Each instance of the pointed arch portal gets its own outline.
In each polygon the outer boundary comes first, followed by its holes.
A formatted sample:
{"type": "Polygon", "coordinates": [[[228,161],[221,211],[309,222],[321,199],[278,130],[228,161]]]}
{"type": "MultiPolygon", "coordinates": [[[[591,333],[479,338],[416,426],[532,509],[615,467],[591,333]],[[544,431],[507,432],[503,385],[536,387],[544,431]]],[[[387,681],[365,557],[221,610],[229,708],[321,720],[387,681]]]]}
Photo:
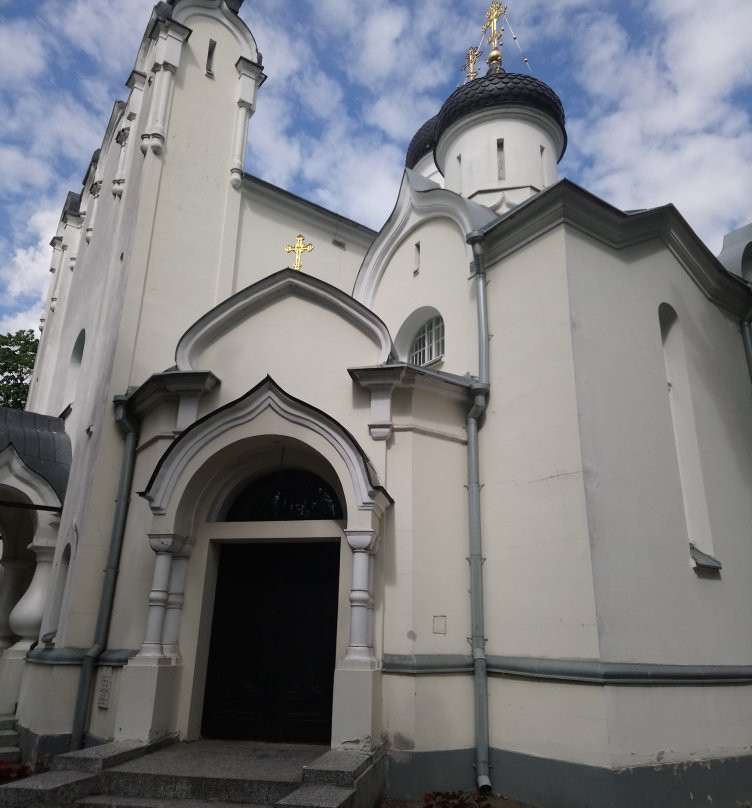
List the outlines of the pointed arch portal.
{"type": "Polygon", "coordinates": [[[142,692],[146,681],[157,691],[180,689],[175,721],[148,713],[146,729],[135,717],[123,716],[122,737],[154,737],[177,730],[186,738],[205,736],[285,741],[346,743],[356,738],[378,738],[374,708],[377,668],[373,644],[373,571],[384,511],[392,503],[363,450],[343,426],[324,413],[288,395],[269,376],[247,394],[203,418],[182,433],[161,458],[143,494],[152,509],[151,546],[156,555],[145,636],[140,653],[124,671],[123,689],[142,692]],[[170,683],[181,660],[191,660],[181,679],[170,683]],[[353,706],[353,692],[360,692],[362,704],[353,706]]]}

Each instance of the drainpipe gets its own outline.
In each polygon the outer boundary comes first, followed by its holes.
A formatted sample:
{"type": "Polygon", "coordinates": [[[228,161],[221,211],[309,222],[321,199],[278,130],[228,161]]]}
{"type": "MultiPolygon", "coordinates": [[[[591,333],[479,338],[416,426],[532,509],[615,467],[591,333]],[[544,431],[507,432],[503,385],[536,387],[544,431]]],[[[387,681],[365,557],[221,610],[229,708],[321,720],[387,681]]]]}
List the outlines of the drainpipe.
{"type": "Polygon", "coordinates": [[[477,788],[482,793],[492,792],[490,776],[487,665],[485,646],[483,581],[482,571],[483,563],[481,522],[479,444],[478,435],[480,419],[486,410],[490,388],[489,377],[489,337],[486,292],[486,278],[482,258],[482,242],[485,234],[475,231],[468,235],[467,242],[472,246],[474,258],[474,274],[476,289],[478,348],[478,381],[473,386],[474,402],[467,416],[467,437],[469,524],[468,529],[469,539],[470,588],[471,610],[471,642],[474,678],[475,736],[475,762],[477,788]]]}
{"type": "Polygon", "coordinates": [[[742,335],[750,378],[752,381],[752,308],[742,320],[741,325],[742,335]]]}
{"type": "Polygon", "coordinates": [[[95,666],[106,647],[110,626],[129,503],[129,496],[132,485],[138,437],[138,426],[128,410],[128,400],[126,396],[116,396],[114,400],[115,408],[115,421],[124,436],[124,444],[112,531],[93,643],[83,658],[72,724],[71,751],[81,749],[84,743],[86,720],[90,707],[95,666]]]}

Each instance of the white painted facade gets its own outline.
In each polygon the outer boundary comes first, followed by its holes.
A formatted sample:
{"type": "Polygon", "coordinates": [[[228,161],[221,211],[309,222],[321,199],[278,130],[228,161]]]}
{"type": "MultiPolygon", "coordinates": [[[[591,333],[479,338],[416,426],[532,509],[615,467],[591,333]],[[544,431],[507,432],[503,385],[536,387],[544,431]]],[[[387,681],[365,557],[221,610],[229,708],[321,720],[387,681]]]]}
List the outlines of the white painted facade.
{"type": "MultiPolygon", "coordinates": [[[[752,747],[752,595],[747,580],[752,564],[752,387],[740,328],[752,311],[751,289],[714,259],[672,207],[625,215],[556,175],[564,134],[543,112],[511,105],[468,115],[451,126],[403,180],[395,210],[378,234],[243,173],[244,146],[264,78],[252,34],[222,0],[179,0],[170,14],[154,11],[131,78],[129,99],[116,104],[97,159],[87,172],[80,202],[65,211],[53,243],[52,282],[28,410],[65,417],[74,453],[68,488],[53,540],[36,527],[35,623],[41,641],[29,656],[3,650],[0,674],[13,680],[2,704],[16,715],[32,754],[63,750],[72,729],[83,654],[93,644],[123,465],[125,422],[116,423],[114,397],[138,432],[111,618],[83,726],[88,740],[199,738],[220,547],[226,543],[328,541],[341,547],[331,741],[336,748],[387,749],[394,796],[445,787],[472,788],[475,721],[468,564],[468,415],[482,375],[472,233],[479,236],[489,321],[489,390],[479,438],[488,714],[493,786],[502,793],[556,807],[568,787],[553,776],[550,795],[516,781],[516,765],[571,765],[572,779],[661,764],[733,759],[742,771],[752,747]],[[345,516],[338,520],[225,522],[226,506],[244,485],[278,467],[281,449],[290,468],[313,471],[337,492],[345,516]],[[444,322],[443,355],[425,369],[407,363],[419,327],[438,314],[444,322]],[[283,249],[299,232],[316,245],[299,273],[283,249]],[[716,573],[690,552],[690,542],[723,567],[716,573]],[[106,705],[95,697],[103,676],[112,677],[106,705]]],[[[0,454],[0,487],[32,484],[0,454]]],[[[601,786],[609,805],[629,799],[601,786]]]]}

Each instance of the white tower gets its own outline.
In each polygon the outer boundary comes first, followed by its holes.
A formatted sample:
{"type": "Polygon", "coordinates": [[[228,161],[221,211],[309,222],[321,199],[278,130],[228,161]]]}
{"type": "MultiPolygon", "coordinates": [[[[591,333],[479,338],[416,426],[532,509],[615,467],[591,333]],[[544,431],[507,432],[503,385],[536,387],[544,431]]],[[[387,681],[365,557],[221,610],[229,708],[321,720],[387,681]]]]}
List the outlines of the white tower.
{"type": "Polygon", "coordinates": [[[437,115],[421,127],[408,148],[406,166],[441,184],[446,188],[502,214],[558,180],[557,165],[564,153],[567,141],[564,110],[560,99],[546,84],[530,75],[508,73],[502,69],[499,42],[503,29],[497,28],[492,6],[487,27],[493,29],[489,41],[493,48],[488,59],[488,74],[477,79],[474,68],[478,53],[474,48],[468,53],[469,80],[449,97],[437,115]],[[443,182],[435,176],[438,171],[443,177],[443,182]]]}

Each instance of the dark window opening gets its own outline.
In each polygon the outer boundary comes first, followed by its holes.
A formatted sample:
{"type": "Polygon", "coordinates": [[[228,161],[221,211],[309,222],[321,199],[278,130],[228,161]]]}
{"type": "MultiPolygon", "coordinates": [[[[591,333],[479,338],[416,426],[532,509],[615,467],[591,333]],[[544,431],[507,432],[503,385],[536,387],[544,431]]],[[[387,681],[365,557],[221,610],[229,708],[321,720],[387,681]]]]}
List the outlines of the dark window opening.
{"type": "Polygon", "coordinates": [[[225,517],[225,521],[285,521],[290,520],[343,519],[342,508],[338,498],[332,487],[319,476],[310,472],[298,470],[285,470],[268,475],[254,481],[240,492],[230,506],[225,517]]]}

